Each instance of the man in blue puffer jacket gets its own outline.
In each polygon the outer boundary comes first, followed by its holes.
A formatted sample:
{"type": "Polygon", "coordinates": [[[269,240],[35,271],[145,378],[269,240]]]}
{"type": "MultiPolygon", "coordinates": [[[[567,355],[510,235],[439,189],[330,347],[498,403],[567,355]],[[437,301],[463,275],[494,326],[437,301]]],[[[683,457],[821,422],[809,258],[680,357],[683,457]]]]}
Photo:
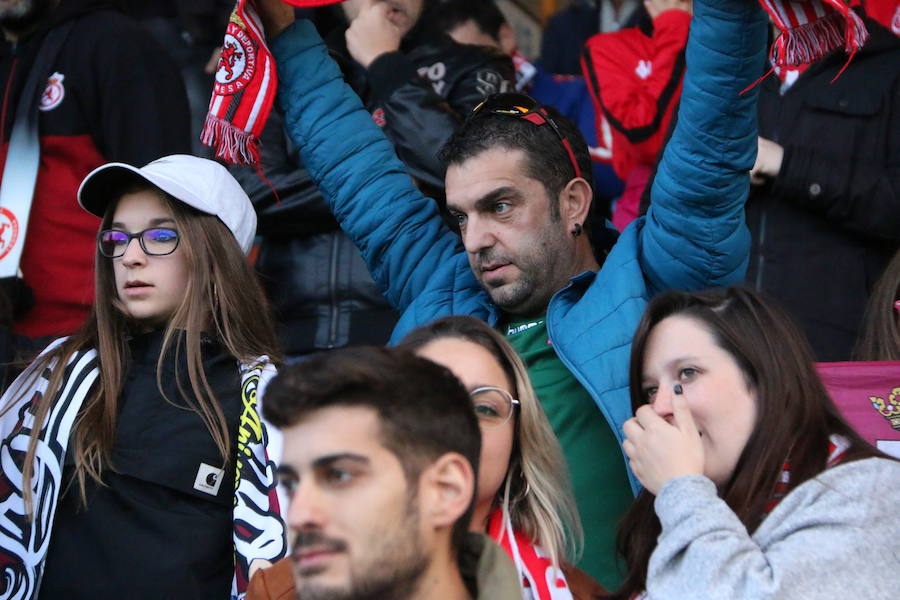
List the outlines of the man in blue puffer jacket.
{"type": "Polygon", "coordinates": [[[613,548],[614,527],[638,486],[621,453],[622,425],[631,415],[628,391],[628,366],[631,337],[649,297],[666,288],[695,289],[740,283],[745,272],[749,241],[742,214],[756,149],[755,90],[739,95],[760,73],[765,57],[766,17],[755,0],[696,0],[679,119],[655,179],[650,212],[627,227],[600,265],[583,230],[591,198],[588,150],[572,126],[549,113],[527,120],[485,111],[466,122],[448,143],[447,200],[461,227],[461,237],[444,225],[433,202],[419,193],[389,144],[347,86],[309,22],[294,23],[271,0],[264,15],[281,82],[279,100],[303,160],[344,229],[360,249],[375,280],[402,315],[392,339],[397,340],[414,327],[449,314],[472,314],[501,329],[524,357],[542,403],[567,456],[582,520],[587,527],[584,567],[609,589],[618,584],[613,548]],[[560,133],[545,124],[556,120],[560,133]]]}

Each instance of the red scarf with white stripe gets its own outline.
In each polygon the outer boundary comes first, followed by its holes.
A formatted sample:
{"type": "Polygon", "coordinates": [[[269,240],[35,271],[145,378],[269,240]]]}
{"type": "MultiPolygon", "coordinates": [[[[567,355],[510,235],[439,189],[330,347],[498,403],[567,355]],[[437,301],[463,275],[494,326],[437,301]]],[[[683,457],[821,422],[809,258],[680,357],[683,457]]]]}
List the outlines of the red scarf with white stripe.
{"type": "Polygon", "coordinates": [[[848,4],[841,0],[759,0],[781,33],[772,46],[770,57],[776,67],[794,67],[811,63],[823,57],[841,46],[849,56],[848,63],[856,51],[860,49],[868,38],[868,32],[862,20],[849,6],[859,4],[858,0],[850,0],[848,4]]]}
{"type": "MultiPolygon", "coordinates": [[[[788,457],[784,462],[780,476],[776,484],[772,497],[766,506],[765,512],[770,513],[780,502],[787,494],[790,477],[790,460],[788,457]]],[[[826,464],[826,468],[830,468],[840,462],[844,457],[850,446],[849,441],[841,436],[831,435],[829,443],[829,455],[826,464]]]]}
{"type": "Polygon", "coordinates": [[[548,555],[520,532],[514,531],[509,517],[504,515],[502,509],[496,509],[491,515],[488,521],[488,535],[505,550],[515,565],[519,576],[524,598],[532,598],[536,600],[572,600],[573,597],[561,568],[554,567],[548,555]]]}
{"type": "Polygon", "coordinates": [[[265,43],[265,35],[255,7],[255,0],[238,0],[228,23],[216,72],[214,88],[201,138],[203,143],[214,147],[216,156],[230,163],[254,165],[259,164],[259,137],[273,105],[277,87],[277,78],[274,60],[265,43]]]}

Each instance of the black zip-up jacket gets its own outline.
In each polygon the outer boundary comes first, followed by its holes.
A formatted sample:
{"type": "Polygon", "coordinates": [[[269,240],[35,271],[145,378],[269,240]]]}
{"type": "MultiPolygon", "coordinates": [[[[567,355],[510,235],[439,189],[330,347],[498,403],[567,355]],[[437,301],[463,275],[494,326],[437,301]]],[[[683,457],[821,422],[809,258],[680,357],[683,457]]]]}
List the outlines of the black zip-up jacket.
{"type": "Polygon", "coordinates": [[[346,80],[361,98],[374,119],[381,127],[414,178],[431,190],[443,194],[445,166],[437,159],[437,153],[458,125],[485,96],[498,92],[514,90],[515,72],[509,57],[488,48],[457,43],[448,36],[427,26],[427,14],[402,40],[399,51],[382,54],[365,69],[351,58],[346,48],[345,37],[346,27],[338,28],[327,37],[327,43],[344,74],[346,80]]]}
{"type": "Polygon", "coordinates": [[[848,360],[858,334],[870,290],[900,243],[900,40],[872,19],[865,19],[872,37],[835,82],[831,83],[848,58],[840,51],[809,67],[783,95],[779,94],[780,80],[772,75],[761,84],[758,108],[760,135],[785,147],[781,172],[771,183],[752,189],[747,206],[747,222],[753,236],[747,281],[781,302],[797,320],[811,342],[818,361],[848,360]]]}
{"type": "MultiPolygon", "coordinates": [[[[385,344],[398,317],[372,279],[357,249],[339,228],[326,203],[300,163],[298,153],[283,131],[283,120],[274,110],[263,133],[262,158],[265,176],[278,192],[277,203],[270,187],[249,168],[231,168],[255,204],[259,216],[258,231],[263,238],[257,265],[278,321],[281,341],[288,356],[353,344],[385,344]]],[[[443,34],[433,34],[418,25],[403,40],[400,51],[381,55],[365,70],[348,56],[344,41],[345,23],[329,35],[332,51],[344,71],[345,78],[360,96],[418,183],[436,196],[443,196],[444,167],[437,158],[437,153],[456,127],[485,95],[513,88],[514,72],[510,58],[480,47],[459,44],[443,34]]]]}

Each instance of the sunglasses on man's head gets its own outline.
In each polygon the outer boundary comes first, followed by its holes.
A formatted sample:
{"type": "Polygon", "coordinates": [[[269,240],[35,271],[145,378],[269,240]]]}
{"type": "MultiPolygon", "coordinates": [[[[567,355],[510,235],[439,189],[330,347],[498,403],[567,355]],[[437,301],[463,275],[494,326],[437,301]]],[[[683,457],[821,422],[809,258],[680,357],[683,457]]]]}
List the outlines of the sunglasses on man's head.
{"type": "Polygon", "coordinates": [[[529,96],[515,93],[497,93],[487,97],[473,109],[467,120],[476,119],[479,115],[492,114],[520,118],[539,126],[546,124],[551,128],[559,139],[568,156],[576,177],[583,177],[571,145],[545,107],[529,96]]]}

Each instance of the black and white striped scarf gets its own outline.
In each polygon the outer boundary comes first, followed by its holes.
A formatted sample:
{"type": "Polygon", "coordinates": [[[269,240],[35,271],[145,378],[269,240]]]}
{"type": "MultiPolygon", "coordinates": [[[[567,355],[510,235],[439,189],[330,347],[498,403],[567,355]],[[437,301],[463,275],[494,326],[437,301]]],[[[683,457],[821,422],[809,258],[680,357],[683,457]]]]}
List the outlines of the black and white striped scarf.
{"type": "MultiPolygon", "coordinates": [[[[66,366],[62,386],[45,421],[38,440],[31,489],[34,501],[34,520],[28,519],[25,508],[22,471],[34,422],[35,408],[44,396],[54,364],[38,373],[35,366],[28,367],[0,399],[0,443],[0,592],[0,600],[32,600],[37,594],[51,538],[53,522],[61,486],[64,461],[72,427],[84,400],[99,376],[97,353],[93,348],[75,352],[66,366]]],[[[285,554],[284,526],[279,514],[279,506],[275,488],[275,465],[267,456],[268,433],[260,415],[257,395],[275,374],[275,369],[265,356],[250,365],[240,365],[242,409],[238,436],[233,518],[233,534],[235,567],[231,595],[232,600],[243,597],[248,586],[250,565],[256,560],[275,562],[285,554]]],[[[57,340],[43,352],[48,352],[59,346],[64,340],[57,340]]]]}

